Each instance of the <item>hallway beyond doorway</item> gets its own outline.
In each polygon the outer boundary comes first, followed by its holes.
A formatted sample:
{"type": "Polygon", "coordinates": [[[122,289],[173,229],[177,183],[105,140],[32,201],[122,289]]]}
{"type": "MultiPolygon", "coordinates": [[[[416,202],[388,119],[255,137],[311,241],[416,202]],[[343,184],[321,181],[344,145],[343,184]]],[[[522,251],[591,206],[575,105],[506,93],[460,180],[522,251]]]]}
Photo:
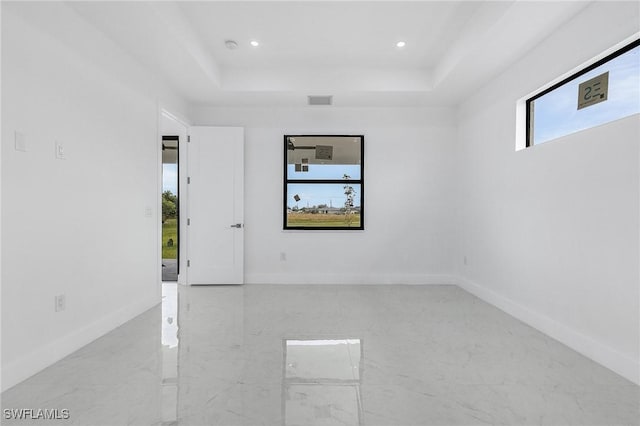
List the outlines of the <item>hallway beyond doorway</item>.
{"type": "Polygon", "coordinates": [[[179,246],[180,242],[179,235],[179,172],[178,168],[179,160],[179,136],[162,136],[162,193],[161,197],[162,211],[162,238],[161,242],[162,248],[162,281],[177,281],[179,269],[179,246]]]}
{"type": "Polygon", "coordinates": [[[178,277],[177,264],[177,259],[162,259],[162,282],[173,281],[177,281],[178,277]]]}

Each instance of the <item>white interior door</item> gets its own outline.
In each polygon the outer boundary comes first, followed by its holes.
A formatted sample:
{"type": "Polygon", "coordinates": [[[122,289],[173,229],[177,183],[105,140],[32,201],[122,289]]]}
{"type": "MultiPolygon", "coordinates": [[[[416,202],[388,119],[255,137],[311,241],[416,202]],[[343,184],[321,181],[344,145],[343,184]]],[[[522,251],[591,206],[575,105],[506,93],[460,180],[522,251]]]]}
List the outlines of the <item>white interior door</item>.
{"type": "Polygon", "coordinates": [[[244,234],[243,211],[244,167],[244,129],[235,127],[190,127],[190,141],[188,145],[188,167],[189,171],[188,198],[188,260],[187,283],[204,285],[209,284],[243,284],[243,248],[244,234]]]}

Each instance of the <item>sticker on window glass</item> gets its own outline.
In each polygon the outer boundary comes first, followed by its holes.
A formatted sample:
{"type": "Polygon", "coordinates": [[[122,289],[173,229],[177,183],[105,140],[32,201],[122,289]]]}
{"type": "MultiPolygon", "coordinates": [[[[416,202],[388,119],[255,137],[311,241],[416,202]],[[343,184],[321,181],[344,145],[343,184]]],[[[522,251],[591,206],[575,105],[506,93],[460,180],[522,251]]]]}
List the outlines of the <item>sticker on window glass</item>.
{"type": "Polygon", "coordinates": [[[577,109],[579,110],[587,107],[607,100],[609,73],[608,71],[604,73],[579,84],[578,95],[578,104],[577,109]]]}
{"type": "Polygon", "coordinates": [[[316,159],[327,160],[332,160],[333,158],[333,146],[329,145],[317,145],[315,149],[315,157],[316,159]]]}

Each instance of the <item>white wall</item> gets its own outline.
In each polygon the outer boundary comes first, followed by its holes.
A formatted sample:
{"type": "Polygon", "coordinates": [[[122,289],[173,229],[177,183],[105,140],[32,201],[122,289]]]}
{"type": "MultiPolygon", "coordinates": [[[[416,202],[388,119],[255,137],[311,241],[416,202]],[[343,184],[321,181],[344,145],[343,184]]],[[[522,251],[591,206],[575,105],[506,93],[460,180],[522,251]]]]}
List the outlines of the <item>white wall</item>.
{"type": "Polygon", "coordinates": [[[60,3],[21,4],[4,2],[2,6],[2,301],[2,390],[6,389],[145,310],[160,301],[158,221],[159,103],[175,105],[176,109],[185,109],[181,102],[155,90],[153,79],[120,50],[80,20],[71,9],[60,3]],[[17,130],[27,136],[27,153],[14,150],[14,134],[17,130]],[[66,311],[54,313],[54,296],[66,294],[66,311]],[[67,159],[58,161],[54,154],[54,141],[63,142],[67,159]]]}
{"type": "Polygon", "coordinates": [[[450,281],[451,224],[449,207],[453,195],[450,190],[451,156],[455,131],[452,109],[366,108],[303,107],[299,108],[195,108],[189,114],[196,125],[245,126],[245,281],[249,283],[446,283],[450,281]],[[365,231],[282,231],[282,224],[283,134],[365,134],[365,231]],[[286,253],[286,261],[280,261],[280,252],[286,253]]]}
{"type": "Polygon", "coordinates": [[[459,130],[457,152],[458,231],[454,265],[464,287],[635,382],[639,380],[639,296],[639,160],[640,119],[637,115],[561,138],[529,149],[515,152],[515,101],[639,31],[639,3],[629,2],[621,4],[594,3],[462,105],[458,115],[459,130]]]}

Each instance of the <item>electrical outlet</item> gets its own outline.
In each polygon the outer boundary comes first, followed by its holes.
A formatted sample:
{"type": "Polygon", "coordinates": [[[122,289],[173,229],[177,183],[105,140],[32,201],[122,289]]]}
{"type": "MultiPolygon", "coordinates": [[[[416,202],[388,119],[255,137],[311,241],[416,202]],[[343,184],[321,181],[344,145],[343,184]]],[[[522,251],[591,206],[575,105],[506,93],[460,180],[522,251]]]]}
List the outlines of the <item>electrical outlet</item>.
{"type": "Polygon", "coordinates": [[[15,146],[15,150],[18,151],[27,152],[27,143],[25,134],[24,134],[20,132],[16,131],[14,137],[15,146]]]}
{"type": "Polygon", "coordinates": [[[284,261],[288,260],[286,258],[286,253],[284,252],[280,252],[280,261],[284,261]]]}
{"type": "Polygon", "coordinates": [[[66,307],[66,299],[64,294],[55,297],[55,312],[65,311],[66,307]]]}
{"type": "Polygon", "coordinates": [[[468,263],[468,262],[466,254],[463,259],[463,263],[466,267],[468,263]]]}

